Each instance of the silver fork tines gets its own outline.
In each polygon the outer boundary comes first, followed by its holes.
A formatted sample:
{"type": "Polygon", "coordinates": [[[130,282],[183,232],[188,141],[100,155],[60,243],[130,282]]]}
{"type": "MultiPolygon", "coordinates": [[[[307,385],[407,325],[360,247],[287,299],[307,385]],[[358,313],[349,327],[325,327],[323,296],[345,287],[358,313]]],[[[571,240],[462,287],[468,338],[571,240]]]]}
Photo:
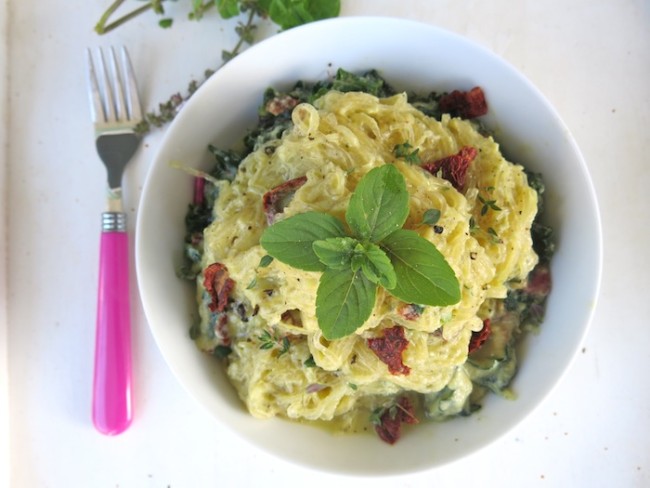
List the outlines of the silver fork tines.
{"type": "Polygon", "coordinates": [[[109,130],[131,130],[143,119],[133,69],[126,49],[123,46],[120,50],[121,58],[121,67],[118,67],[117,58],[113,48],[108,49],[109,67],[107,65],[103,51],[98,48],[95,63],[90,49],[87,49],[87,58],[89,78],[91,109],[92,119],[97,131],[102,132],[109,130]],[[101,79],[101,85],[97,79],[101,79]]]}

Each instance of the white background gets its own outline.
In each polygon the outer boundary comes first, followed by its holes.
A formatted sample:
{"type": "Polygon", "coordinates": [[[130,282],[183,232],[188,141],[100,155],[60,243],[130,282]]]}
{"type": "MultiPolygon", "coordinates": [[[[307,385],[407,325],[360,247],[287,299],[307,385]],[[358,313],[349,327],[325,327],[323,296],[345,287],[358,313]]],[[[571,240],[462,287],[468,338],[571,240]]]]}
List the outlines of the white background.
{"type": "MultiPolygon", "coordinates": [[[[96,433],[90,421],[90,406],[100,214],[104,206],[104,170],[95,154],[87,102],[83,52],[86,46],[126,44],[131,52],[146,107],[150,109],[220,62],[221,50],[234,46],[236,21],[222,21],[214,12],[198,23],[185,20],[190,1],[164,2],[176,19],[172,30],[161,30],[154,15],[149,13],[100,39],[91,29],[111,0],[78,0],[39,2],[7,0],[0,3],[0,30],[6,38],[0,51],[0,125],[0,196],[4,218],[0,218],[0,378],[0,486],[41,487],[366,486],[467,486],[650,487],[650,310],[649,287],[650,220],[648,186],[650,171],[650,1],[646,0],[342,0],[342,15],[383,15],[415,19],[454,31],[482,44],[517,67],[546,95],[570,128],[585,156],[600,202],[604,234],[604,270],[601,295],[590,332],[571,369],[544,404],[532,416],[495,444],[465,460],[428,472],[388,479],[348,478],[307,470],[260,452],[224,429],[179,386],[156,348],[139,305],[133,272],[136,419],[128,432],[111,439],[96,433]]],[[[133,229],[143,180],[164,131],[150,134],[125,175],[126,206],[133,229]]],[[[268,24],[259,30],[260,37],[272,36],[277,30],[268,24]]],[[[127,0],[128,9],[142,4],[127,0]]]]}

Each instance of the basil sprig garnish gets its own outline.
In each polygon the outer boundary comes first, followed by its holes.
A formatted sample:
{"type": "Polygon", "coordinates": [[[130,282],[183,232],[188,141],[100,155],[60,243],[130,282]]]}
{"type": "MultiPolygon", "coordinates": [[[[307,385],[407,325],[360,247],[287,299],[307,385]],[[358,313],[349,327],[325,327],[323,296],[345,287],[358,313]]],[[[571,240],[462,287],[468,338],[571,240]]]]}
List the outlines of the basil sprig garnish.
{"type": "Polygon", "coordinates": [[[316,316],[324,337],[329,340],[342,338],[353,333],[367,321],[374,307],[379,285],[404,302],[421,305],[438,306],[452,305],[460,301],[460,287],[454,272],[435,245],[415,232],[402,228],[409,214],[409,196],[403,175],[390,163],[369,171],[359,182],[350,200],[344,219],[352,232],[347,234],[343,222],[329,214],[318,212],[309,212],[289,217],[270,226],[262,234],[260,243],[269,255],[286,264],[302,270],[322,272],[316,296],[316,316]]]}

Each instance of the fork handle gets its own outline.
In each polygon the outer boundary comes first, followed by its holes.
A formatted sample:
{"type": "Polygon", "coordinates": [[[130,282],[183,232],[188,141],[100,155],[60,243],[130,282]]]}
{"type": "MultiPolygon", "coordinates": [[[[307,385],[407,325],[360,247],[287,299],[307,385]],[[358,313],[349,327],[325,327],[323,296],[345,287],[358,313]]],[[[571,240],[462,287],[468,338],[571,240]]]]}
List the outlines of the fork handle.
{"type": "Polygon", "coordinates": [[[92,419],[97,430],[106,435],[116,435],[127,429],[132,419],[131,331],[130,314],[129,270],[128,235],[126,231],[126,215],[122,212],[106,212],[102,214],[103,226],[100,243],[100,258],[94,369],[92,419]]]}

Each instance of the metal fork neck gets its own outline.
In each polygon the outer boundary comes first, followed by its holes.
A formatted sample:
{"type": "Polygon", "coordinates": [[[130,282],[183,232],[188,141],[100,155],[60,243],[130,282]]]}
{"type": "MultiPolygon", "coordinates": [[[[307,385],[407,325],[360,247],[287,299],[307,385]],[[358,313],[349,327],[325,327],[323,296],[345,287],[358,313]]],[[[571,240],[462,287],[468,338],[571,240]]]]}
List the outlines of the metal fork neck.
{"type": "Polygon", "coordinates": [[[102,212],[102,232],[126,232],[126,214],[123,212],[102,212]]]}

